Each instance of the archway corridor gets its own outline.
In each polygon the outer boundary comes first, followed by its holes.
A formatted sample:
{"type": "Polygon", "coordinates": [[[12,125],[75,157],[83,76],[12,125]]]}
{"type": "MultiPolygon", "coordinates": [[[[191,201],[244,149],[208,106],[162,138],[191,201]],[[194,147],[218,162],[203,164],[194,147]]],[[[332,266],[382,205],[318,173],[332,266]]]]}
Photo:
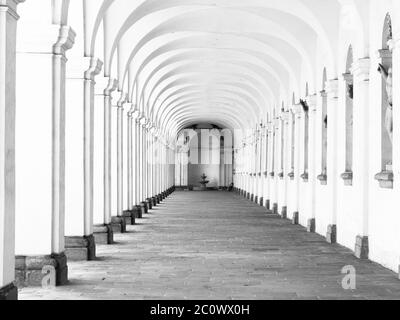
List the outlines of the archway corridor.
{"type": "Polygon", "coordinates": [[[128,226],[128,233],[116,235],[114,245],[98,247],[98,258],[92,262],[69,262],[70,281],[68,285],[51,290],[26,288],[20,291],[20,299],[63,299],[101,299],[197,300],[294,299],[397,299],[400,294],[400,283],[394,280],[396,274],[372,262],[358,260],[350,251],[338,245],[331,246],[320,236],[308,233],[305,229],[265,210],[235,193],[216,191],[212,192],[176,192],[162,204],[154,208],[133,226],[128,226]],[[357,290],[346,291],[342,287],[342,268],[350,264],[357,270],[357,290]]]}
{"type": "Polygon", "coordinates": [[[36,298],[280,298],[284,299],[319,298],[400,298],[400,111],[400,0],[0,0],[0,301],[36,298]]]}

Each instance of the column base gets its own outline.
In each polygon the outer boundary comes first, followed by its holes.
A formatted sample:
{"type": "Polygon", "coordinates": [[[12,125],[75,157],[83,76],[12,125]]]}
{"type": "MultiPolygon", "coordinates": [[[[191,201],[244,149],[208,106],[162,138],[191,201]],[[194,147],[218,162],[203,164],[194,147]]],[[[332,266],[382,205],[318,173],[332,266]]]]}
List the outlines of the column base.
{"type": "Polygon", "coordinates": [[[336,225],[329,225],[328,227],[326,239],[328,243],[335,244],[336,244],[337,240],[337,229],[336,225]]]}
{"type": "Polygon", "coordinates": [[[126,233],[126,223],[124,218],[120,217],[112,217],[112,223],[111,221],[112,229],[114,234],[119,233],[126,233]]]}
{"type": "Polygon", "coordinates": [[[315,233],[316,231],[316,222],[315,218],[311,218],[313,219],[309,219],[308,222],[307,231],[310,233],[315,233]]]}
{"type": "Polygon", "coordinates": [[[282,219],[287,219],[287,207],[285,206],[283,207],[282,208],[281,215],[282,219]]]}
{"type": "Polygon", "coordinates": [[[260,202],[259,203],[262,208],[264,205],[264,198],[262,197],[260,197],[260,202]]]}
{"type": "Polygon", "coordinates": [[[153,197],[151,198],[153,207],[156,207],[157,206],[157,202],[156,197],[153,197]]]}
{"type": "Polygon", "coordinates": [[[141,202],[140,204],[142,212],[143,215],[148,213],[148,207],[146,202],[141,202]]]}
{"type": "Polygon", "coordinates": [[[254,201],[257,205],[258,203],[258,199],[259,201],[258,196],[256,196],[254,197],[254,201]]]}
{"type": "Polygon", "coordinates": [[[78,237],[65,237],[65,248],[66,246],[65,252],[68,260],[73,261],[92,261],[96,259],[96,248],[95,239],[93,235],[88,236],[78,237]]]}
{"type": "Polygon", "coordinates": [[[152,210],[153,207],[151,198],[147,198],[146,201],[148,210],[152,210]]]}
{"type": "Polygon", "coordinates": [[[161,203],[162,199],[161,201],[161,196],[159,195],[156,196],[157,205],[161,203]]]}
{"type": "Polygon", "coordinates": [[[106,245],[110,245],[114,243],[114,235],[111,224],[107,224],[109,225],[100,225],[94,226],[94,234],[93,234],[95,241],[96,244],[106,245]]]}
{"type": "Polygon", "coordinates": [[[135,216],[134,216],[132,211],[128,210],[127,210],[123,212],[123,218],[125,221],[126,226],[131,225],[135,225],[135,216]]]}
{"type": "Polygon", "coordinates": [[[355,251],[355,255],[358,259],[367,260],[369,257],[369,238],[364,236],[357,236],[356,240],[355,251]]]}
{"type": "Polygon", "coordinates": [[[67,256],[63,253],[61,254],[54,254],[50,256],[16,256],[16,268],[15,272],[16,278],[16,283],[18,287],[41,287],[43,279],[48,275],[42,273],[45,267],[52,267],[55,269],[56,283],[57,286],[62,286],[68,284],[68,275],[67,256]]]}
{"type": "Polygon", "coordinates": [[[293,215],[292,220],[292,224],[294,225],[298,225],[299,223],[299,212],[294,212],[293,215]]]}
{"type": "Polygon", "coordinates": [[[2,288],[0,288],[0,301],[13,301],[18,300],[18,290],[16,286],[12,283],[2,288]]]}
{"type": "Polygon", "coordinates": [[[141,219],[142,217],[141,211],[141,207],[139,206],[135,206],[132,211],[132,216],[136,217],[135,218],[135,222],[136,224],[136,219],[141,219]]]}
{"type": "Polygon", "coordinates": [[[279,214],[278,209],[278,204],[276,203],[273,204],[273,209],[272,210],[273,214],[278,215],[279,214]]]}
{"type": "Polygon", "coordinates": [[[251,194],[248,192],[247,191],[246,197],[249,201],[251,198],[251,194]]]}
{"type": "Polygon", "coordinates": [[[271,210],[270,201],[271,200],[266,200],[266,208],[269,212],[271,210]]]}

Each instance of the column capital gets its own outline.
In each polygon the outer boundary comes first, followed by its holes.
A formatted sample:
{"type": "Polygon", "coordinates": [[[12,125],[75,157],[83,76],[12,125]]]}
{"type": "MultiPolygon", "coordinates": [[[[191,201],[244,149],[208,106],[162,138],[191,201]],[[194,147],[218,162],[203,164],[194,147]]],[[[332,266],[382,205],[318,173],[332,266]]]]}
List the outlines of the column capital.
{"type": "Polygon", "coordinates": [[[65,57],[66,52],[70,49],[72,48],[75,43],[76,34],[73,29],[69,26],[61,26],[59,30],[59,35],[57,41],[53,46],[53,54],[57,55],[61,55],[65,57]]]}
{"type": "Polygon", "coordinates": [[[111,95],[118,87],[118,80],[114,78],[109,77],[108,84],[106,88],[104,90],[104,95],[107,96],[111,96],[111,95]]]}
{"type": "Polygon", "coordinates": [[[123,92],[118,92],[120,93],[120,97],[117,103],[117,107],[119,108],[123,108],[125,103],[127,102],[127,94],[123,92]]]}
{"type": "Polygon", "coordinates": [[[85,72],[84,74],[85,80],[94,81],[95,77],[100,74],[101,71],[103,66],[103,62],[98,58],[94,57],[87,57],[86,60],[89,60],[89,67],[85,72]]]}
{"type": "Polygon", "coordinates": [[[351,70],[355,78],[359,81],[369,81],[370,75],[371,63],[369,58],[365,58],[357,60],[353,63],[352,68],[351,70]]]}
{"type": "Polygon", "coordinates": [[[20,18],[17,12],[17,6],[21,3],[25,2],[25,0],[4,0],[0,5],[0,11],[5,11],[9,13],[15,20],[18,20],[20,18]]]}

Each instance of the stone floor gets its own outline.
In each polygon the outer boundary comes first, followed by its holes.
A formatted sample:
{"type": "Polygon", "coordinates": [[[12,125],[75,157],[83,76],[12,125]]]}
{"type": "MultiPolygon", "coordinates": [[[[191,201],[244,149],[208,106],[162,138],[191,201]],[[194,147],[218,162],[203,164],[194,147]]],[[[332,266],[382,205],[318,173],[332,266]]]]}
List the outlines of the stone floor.
{"type": "Polygon", "coordinates": [[[261,208],[235,194],[223,192],[177,192],[143,219],[138,221],[138,225],[129,227],[129,234],[116,235],[117,245],[98,247],[98,260],[93,262],[69,263],[70,273],[70,285],[54,289],[24,289],[20,291],[20,299],[159,299],[163,300],[180,299],[369,299],[400,299],[400,282],[395,274],[374,263],[357,260],[350,251],[339,246],[327,244],[321,236],[307,233],[301,226],[293,226],[290,222],[268,214],[261,208]],[[357,290],[347,291],[342,288],[342,267],[353,265],[357,271],[357,290]]]}

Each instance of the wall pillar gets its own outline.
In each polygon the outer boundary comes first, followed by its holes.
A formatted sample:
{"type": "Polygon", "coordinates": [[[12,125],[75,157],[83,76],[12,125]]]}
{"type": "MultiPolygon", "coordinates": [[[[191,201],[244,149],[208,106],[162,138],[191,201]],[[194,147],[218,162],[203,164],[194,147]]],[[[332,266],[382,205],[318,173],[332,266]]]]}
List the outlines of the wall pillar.
{"type": "Polygon", "coordinates": [[[308,180],[310,184],[309,195],[308,203],[307,208],[309,208],[309,217],[307,227],[308,232],[312,233],[316,233],[316,199],[317,177],[319,173],[318,171],[317,150],[317,94],[307,97],[307,103],[309,107],[309,153],[308,157],[309,161],[308,168],[308,180]]]}
{"type": "Polygon", "coordinates": [[[103,64],[98,58],[75,58],[68,72],[67,88],[69,93],[67,100],[66,145],[67,154],[66,163],[66,235],[65,239],[66,249],[66,254],[69,260],[77,261],[82,260],[95,260],[95,242],[93,232],[94,161],[94,115],[95,77],[100,73],[103,64]]]}
{"type": "Polygon", "coordinates": [[[94,182],[94,195],[93,199],[94,207],[94,235],[96,244],[113,244],[113,232],[111,224],[111,134],[111,95],[117,88],[118,80],[106,77],[96,86],[97,91],[95,105],[95,128],[94,137],[95,141],[94,182]]]}
{"type": "Polygon", "coordinates": [[[15,165],[15,124],[16,108],[15,93],[16,81],[15,77],[16,59],[15,53],[16,49],[16,42],[17,22],[19,17],[16,11],[18,4],[23,1],[17,1],[5,1],[0,8],[0,115],[0,300],[16,300],[18,295],[17,289],[14,283],[15,277],[15,165]]]}
{"type": "Polygon", "coordinates": [[[329,208],[329,223],[327,233],[327,241],[330,243],[336,243],[337,239],[337,212],[338,190],[339,171],[338,168],[339,158],[338,160],[339,141],[338,137],[339,133],[338,122],[338,79],[327,81],[326,90],[328,97],[328,104],[327,108],[329,116],[328,123],[329,123],[328,128],[328,177],[332,177],[328,181],[328,187],[330,196],[328,208],[329,208]]]}
{"type": "Polygon", "coordinates": [[[67,260],[65,255],[64,236],[65,200],[65,85],[66,52],[74,45],[75,34],[69,26],[50,25],[46,17],[50,19],[53,13],[51,7],[41,9],[41,15],[37,15],[37,4],[28,2],[22,7],[21,16],[26,18],[20,26],[17,54],[17,118],[16,143],[18,147],[16,154],[16,228],[16,278],[19,286],[40,286],[43,277],[42,268],[49,265],[55,268],[57,286],[66,284],[68,279],[67,260]]]}
{"type": "Polygon", "coordinates": [[[370,59],[366,58],[355,62],[352,67],[352,72],[354,76],[354,118],[359,120],[354,125],[354,150],[354,154],[358,161],[355,161],[357,168],[354,172],[355,183],[353,187],[357,190],[356,194],[358,199],[356,200],[357,206],[357,212],[354,213],[360,215],[357,219],[359,227],[358,234],[356,238],[355,251],[355,255],[361,259],[368,259],[369,253],[369,184],[370,179],[369,170],[370,145],[369,140],[369,89],[370,59]]]}

